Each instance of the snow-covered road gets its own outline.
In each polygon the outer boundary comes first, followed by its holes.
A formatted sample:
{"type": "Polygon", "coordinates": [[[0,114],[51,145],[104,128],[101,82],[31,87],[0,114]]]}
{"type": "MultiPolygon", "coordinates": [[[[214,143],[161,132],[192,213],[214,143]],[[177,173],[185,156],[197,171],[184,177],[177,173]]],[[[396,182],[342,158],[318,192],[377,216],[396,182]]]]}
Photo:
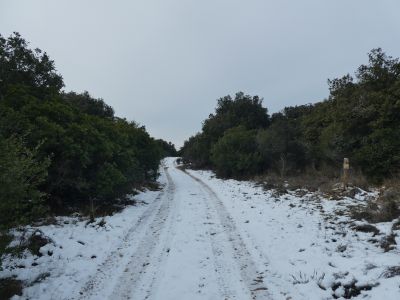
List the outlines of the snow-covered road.
{"type": "Polygon", "coordinates": [[[80,299],[98,299],[103,297],[113,299],[269,299],[267,288],[264,282],[265,265],[253,259],[234,222],[216,193],[204,182],[192,175],[177,168],[174,160],[166,160],[162,170],[166,183],[166,187],[134,226],[124,239],[124,243],[116,250],[125,254],[121,257],[116,253],[112,252],[96,273],[83,287],[80,299]]]}
{"type": "Polygon", "coordinates": [[[352,229],[359,221],[351,220],[347,214],[349,206],[364,202],[368,194],[364,192],[353,199],[329,200],[316,193],[300,190],[280,194],[257,185],[253,182],[217,179],[212,172],[185,170],[178,167],[174,158],[164,159],[160,169],[161,175],[159,180],[163,187],[161,191],[146,191],[134,197],[140,204],[125,208],[122,212],[105,218],[102,222],[106,225],[90,224],[71,218],[60,218],[58,224],[38,227],[30,230],[39,230],[51,239],[51,243],[41,248],[42,257],[27,255],[19,259],[6,258],[0,277],[15,276],[26,283],[23,296],[15,299],[72,299],[76,300],[121,299],[185,300],[206,299],[214,300],[227,299],[269,299],[296,300],[349,298],[356,299],[400,299],[400,229],[392,222],[375,224],[377,232],[362,232],[352,229]],[[392,236],[391,250],[381,248],[382,241],[392,236]]]}

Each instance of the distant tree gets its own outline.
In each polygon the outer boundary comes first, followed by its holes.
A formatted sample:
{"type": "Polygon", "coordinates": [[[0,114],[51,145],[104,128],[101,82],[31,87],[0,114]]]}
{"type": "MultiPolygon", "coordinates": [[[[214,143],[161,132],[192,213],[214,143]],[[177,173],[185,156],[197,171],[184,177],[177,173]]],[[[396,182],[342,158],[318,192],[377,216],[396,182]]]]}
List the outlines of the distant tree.
{"type": "Polygon", "coordinates": [[[208,137],[204,134],[199,133],[189,138],[186,142],[185,140],[183,147],[180,151],[183,157],[183,160],[187,162],[189,161],[195,165],[195,167],[206,167],[211,165],[210,156],[210,151],[211,143],[208,137]]]}
{"type": "Polygon", "coordinates": [[[32,50],[28,48],[28,43],[21,37],[19,33],[15,33],[7,39],[0,35],[0,95],[0,99],[5,95],[9,87],[13,85],[24,85],[29,87],[34,95],[41,98],[50,93],[58,93],[64,85],[62,77],[56,72],[54,63],[44,51],[44,53],[39,49],[32,50]]]}
{"type": "Polygon", "coordinates": [[[161,139],[157,139],[156,142],[160,148],[162,153],[162,156],[165,157],[174,157],[178,156],[178,153],[174,145],[170,142],[165,141],[161,139]]]}
{"type": "MultiPolygon", "coordinates": [[[[232,134],[225,136],[231,128],[242,126],[243,130],[257,130],[257,151],[261,156],[261,164],[264,171],[273,169],[283,175],[304,170],[308,168],[321,171],[335,169],[339,170],[344,157],[350,158],[352,168],[362,171],[371,181],[380,182],[385,178],[400,174],[400,61],[385,54],[382,49],[378,48],[368,53],[369,63],[359,67],[354,77],[348,74],[340,78],[328,80],[330,94],[328,99],[315,104],[284,108],[281,112],[269,117],[259,98],[247,96],[239,92],[233,100],[229,95],[219,99],[215,113],[210,115],[208,119],[204,121],[202,131],[187,141],[182,149],[183,157],[201,167],[213,167],[218,173],[222,169],[229,170],[236,166],[233,160],[222,163],[223,159],[229,160],[238,159],[227,145],[233,146],[238,137],[232,134]],[[225,157],[222,151],[226,151],[225,157]]],[[[249,165],[248,170],[242,170],[243,173],[260,172],[249,165]]],[[[225,171],[224,176],[234,176],[235,172],[225,171]]]]}
{"type": "Polygon", "coordinates": [[[64,93],[62,94],[62,98],[73,106],[77,108],[82,112],[91,115],[108,118],[114,118],[114,112],[113,108],[105,103],[103,99],[95,99],[91,97],[89,93],[86,91],[80,95],[74,92],[64,93]]]}
{"type": "Polygon", "coordinates": [[[215,110],[215,114],[210,114],[209,118],[204,121],[201,133],[189,139],[184,145],[181,151],[184,159],[190,160],[199,167],[212,166],[211,154],[211,150],[213,146],[225,133],[229,129],[240,126],[248,130],[267,127],[269,123],[269,117],[266,109],[262,105],[262,100],[257,96],[253,96],[246,95],[242,92],[237,92],[233,100],[230,95],[217,99],[217,106],[215,110]]]}
{"type": "Polygon", "coordinates": [[[347,79],[343,79],[341,84],[337,84],[332,91],[332,84],[329,101],[325,102],[326,109],[331,116],[331,120],[325,125],[321,135],[321,142],[327,144],[324,140],[331,140],[329,147],[335,151],[339,157],[350,157],[355,165],[361,169],[369,178],[379,181],[400,171],[398,143],[400,124],[400,61],[387,55],[380,48],[372,50],[369,54],[369,64],[360,66],[356,74],[357,82],[347,79]]]}
{"type": "Polygon", "coordinates": [[[257,137],[258,150],[261,154],[264,161],[268,162],[268,166],[275,168],[281,175],[282,177],[286,175],[288,171],[294,172],[303,169],[306,163],[306,155],[305,148],[301,140],[298,119],[303,116],[304,112],[302,111],[303,107],[296,108],[286,108],[283,113],[277,113],[272,116],[270,128],[259,130],[257,137]]]}
{"type": "Polygon", "coordinates": [[[372,50],[368,55],[369,59],[369,64],[360,66],[356,74],[358,81],[359,85],[368,90],[372,90],[381,91],[385,89],[389,88],[399,80],[400,72],[400,63],[399,59],[394,59],[390,56],[386,55],[381,48],[377,48],[372,50]]]}
{"type": "Polygon", "coordinates": [[[246,95],[242,92],[237,92],[233,100],[229,95],[219,99],[215,110],[215,114],[210,115],[208,119],[204,121],[203,128],[204,134],[217,139],[223,135],[225,131],[233,127],[242,126],[247,129],[254,129],[267,127],[269,123],[269,117],[267,111],[267,109],[262,106],[262,100],[257,96],[252,96],[246,95]]]}

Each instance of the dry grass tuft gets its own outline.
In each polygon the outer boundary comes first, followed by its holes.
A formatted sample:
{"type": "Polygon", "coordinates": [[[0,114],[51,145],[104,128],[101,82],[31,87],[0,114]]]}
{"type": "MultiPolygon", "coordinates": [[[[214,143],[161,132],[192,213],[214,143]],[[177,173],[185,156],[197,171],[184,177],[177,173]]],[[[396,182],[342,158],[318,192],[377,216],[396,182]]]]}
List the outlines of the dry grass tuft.
{"type": "MultiPolygon", "coordinates": [[[[399,178],[386,181],[382,187],[378,198],[369,200],[366,206],[354,208],[352,212],[352,217],[356,219],[363,219],[373,223],[382,222],[388,222],[400,217],[400,182],[399,178]]],[[[393,225],[396,226],[396,223],[393,225]]]]}
{"type": "Polygon", "coordinates": [[[22,292],[23,286],[21,281],[13,278],[3,278],[1,279],[0,280],[0,299],[10,299],[14,296],[16,295],[21,296],[22,292]]]}
{"type": "Polygon", "coordinates": [[[400,276],[400,266],[394,266],[387,268],[381,275],[381,277],[387,278],[391,278],[396,276],[400,276]]]}
{"type": "Polygon", "coordinates": [[[364,224],[360,225],[357,225],[353,226],[353,229],[357,231],[369,233],[373,233],[374,236],[380,233],[380,232],[375,226],[368,224],[364,224]]]}

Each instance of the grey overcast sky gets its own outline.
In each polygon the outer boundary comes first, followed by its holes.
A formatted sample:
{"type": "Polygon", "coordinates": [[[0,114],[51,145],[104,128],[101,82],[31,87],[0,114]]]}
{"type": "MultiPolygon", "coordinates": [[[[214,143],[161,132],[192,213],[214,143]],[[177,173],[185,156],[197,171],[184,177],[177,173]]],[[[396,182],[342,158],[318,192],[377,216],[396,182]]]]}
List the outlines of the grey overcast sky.
{"type": "Polygon", "coordinates": [[[55,61],[57,69],[63,76],[67,91],[72,90],[79,92],[86,90],[93,96],[102,98],[115,109],[117,115],[144,124],[152,136],[163,138],[181,146],[184,140],[201,129],[201,123],[214,110],[217,98],[240,91],[263,97],[265,106],[272,112],[280,111],[284,106],[316,102],[328,96],[327,79],[351,73],[361,64],[367,62],[367,53],[373,48],[382,47],[386,53],[394,57],[400,57],[400,0],[394,0],[207,0],[144,0],[140,1],[64,0],[0,0],[0,32],[4,37],[16,30],[30,42],[31,47],[44,49],[55,61]]]}

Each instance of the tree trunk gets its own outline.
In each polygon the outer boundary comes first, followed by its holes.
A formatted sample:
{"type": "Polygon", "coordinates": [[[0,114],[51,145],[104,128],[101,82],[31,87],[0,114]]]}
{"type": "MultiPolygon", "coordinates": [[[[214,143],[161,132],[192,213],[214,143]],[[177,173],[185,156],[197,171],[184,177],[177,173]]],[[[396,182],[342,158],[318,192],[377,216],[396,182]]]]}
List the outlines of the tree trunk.
{"type": "Polygon", "coordinates": [[[95,218],[94,206],[94,202],[93,198],[90,198],[90,222],[94,222],[95,218]]]}
{"type": "Polygon", "coordinates": [[[285,155],[281,154],[280,156],[281,166],[281,177],[282,179],[285,175],[286,171],[286,160],[285,155]]]}

